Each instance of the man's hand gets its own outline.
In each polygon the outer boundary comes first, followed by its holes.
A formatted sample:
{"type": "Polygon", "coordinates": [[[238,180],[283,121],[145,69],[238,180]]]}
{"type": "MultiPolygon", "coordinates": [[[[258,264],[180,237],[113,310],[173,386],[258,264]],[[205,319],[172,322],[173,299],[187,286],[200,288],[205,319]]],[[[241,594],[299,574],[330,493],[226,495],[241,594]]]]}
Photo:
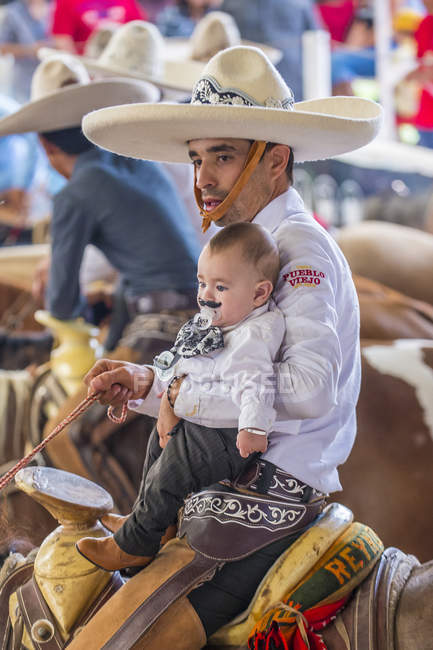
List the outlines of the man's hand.
{"type": "Polygon", "coordinates": [[[88,388],[88,394],[97,392],[102,394],[98,401],[104,405],[109,404],[114,407],[119,407],[129,400],[133,400],[144,399],[148,394],[153,383],[153,371],[149,368],[122,361],[117,361],[106,359],[101,359],[95,363],[93,367],[84,378],[84,382],[88,388]]]}
{"type": "Polygon", "coordinates": [[[236,445],[239,450],[240,454],[243,458],[247,458],[251,453],[256,452],[265,452],[267,448],[267,436],[253,433],[245,429],[241,429],[238,434],[236,445]]]}
{"type": "Polygon", "coordinates": [[[181,419],[176,416],[173,409],[168,401],[167,394],[165,391],[161,399],[161,400],[157,424],[157,430],[159,435],[160,445],[163,449],[170,438],[168,434],[179,421],[181,419]]]}

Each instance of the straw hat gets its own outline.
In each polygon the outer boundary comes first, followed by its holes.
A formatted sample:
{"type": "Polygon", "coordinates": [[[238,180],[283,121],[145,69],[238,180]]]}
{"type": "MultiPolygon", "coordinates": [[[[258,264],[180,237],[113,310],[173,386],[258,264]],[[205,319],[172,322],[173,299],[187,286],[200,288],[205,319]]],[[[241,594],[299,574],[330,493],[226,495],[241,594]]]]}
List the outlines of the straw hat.
{"type": "Polygon", "coordinates": [[[102,24],[98,25],[87,40],[84,46],[83,54],[85,58],[96,59],[100,56],[108,44],[115,32],[119,27],[119,23],[107,22],[103,22],[102,24]]]}
{"type": "Polygon", "coordinates": [[[263,52],[255,48],[239,46],[222,51],[210,60],[194,89],[191,104],[136,104],[108,108],[90,113],[83,119],[83,131],[89,139],[103,148],[131,157],[174,162],[184,162],[188,160],[186,143],[190,140],[209,138],[241,138],[286,144],[293,147],[295,161],[300,162],[323,159],[350,151],[367,144],[376,136],[381,122],[382,108],[373,101],[355,97],[331,97],[294,103],[292,91],[263,52]]]}
{"type": "Polygon", "coordinates": [[[57,54],[39,64],[33,75],[31,90],[31,100],[16,111],[0,120],[0,136],[16,133],[52,131],[79,126],[84,115],[90,111],[104,107],[132,102],[156,102],[159,98],[159,90],[148,83],[122,79],[112,79],[91,82],[88,72],[73,56],[57,54]]]}
{"type": "MultiPolygon", "coordinates": [[[[127,23],[119,27],[112,36],[104,50],[96,60],[89,57],[76,57],[91,73],[104,76],[124,76],[147,81],[152,83],[159,87],[184,91],[190,93],[195,83],[202,73],[205,64],[195,61],[185,61],[173,60],[166,55],[164,39],[156,26],[146,21],[136,20],[127,23]]],[[[39,58],[44,59],[50,56],[55,51],[51,48],[39,48],[38,53],[39,58]]]]}
{"type": "Polygon", "coordinates": [[[220,11],[212,11],[198,22],[190,39],[173,37],[167,38],[165,44],[167,56],[173,59],[185,61],[207,61],[221,50],[240,45],[253,46],[262,50],[274,64],[278,63],[283,55],[282,51],[268,45],[242,40],[237,24],[230,14],[220,11]]]}

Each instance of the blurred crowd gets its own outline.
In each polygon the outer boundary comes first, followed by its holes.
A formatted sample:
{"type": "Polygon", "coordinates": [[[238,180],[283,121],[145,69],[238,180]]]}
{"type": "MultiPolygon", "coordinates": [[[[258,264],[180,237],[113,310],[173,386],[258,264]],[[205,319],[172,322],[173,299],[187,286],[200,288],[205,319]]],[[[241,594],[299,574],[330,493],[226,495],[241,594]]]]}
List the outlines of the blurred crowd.
{"type": "MultiPolygon", "coordinates": [[[[332,87],[334,94],[358,94],[380,99],[375,67],[375,14],[372,0],[10,0],[1,0],[0,13],[0,117],[14,112],[18,104],[24,104],[30,100],[32,75],[38,63],[38,51],[44,47],[55,48],[82,56],[97,58],[102,52],[119,25],[138,19],[154,22],[167,42],[192,38],[198,25],[211,11],[223,11],[234,19],[242,39],[269,45],[281,54],[277,67],[292,89],[297,102],[303,98],[302,55],[302,37],[305,31],[324,30],[330,34],[332,87]]],[[[411,127],[412,142],[433,148],[433,0],[390,0],[393,32],[392,49],[395,90],[396,122],[398,126],[411,127]]],[[[0,138],[0,160],[9,162],[0,166],[0,242],[3,237],[3,224],[18,226],[41,219],[50,211],[51,197],[65,182],[50,166],[34,134],[15,134],[0,138]]]]}

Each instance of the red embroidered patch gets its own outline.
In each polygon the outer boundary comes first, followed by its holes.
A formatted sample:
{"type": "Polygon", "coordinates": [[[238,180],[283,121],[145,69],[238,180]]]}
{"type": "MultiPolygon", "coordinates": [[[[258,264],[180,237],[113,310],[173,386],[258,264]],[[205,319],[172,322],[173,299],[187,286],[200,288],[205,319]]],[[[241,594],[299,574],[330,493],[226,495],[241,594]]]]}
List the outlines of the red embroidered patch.
{"type": "Polygon", "coordinates": [[[315,287],[320,285],[322,280],[326,278],[326,275],[321,271],[316,270],[309,266],[297,266],[294,270],[283,275],[283,279],[293,287],[298,289],[300,286],[315,287]]]}

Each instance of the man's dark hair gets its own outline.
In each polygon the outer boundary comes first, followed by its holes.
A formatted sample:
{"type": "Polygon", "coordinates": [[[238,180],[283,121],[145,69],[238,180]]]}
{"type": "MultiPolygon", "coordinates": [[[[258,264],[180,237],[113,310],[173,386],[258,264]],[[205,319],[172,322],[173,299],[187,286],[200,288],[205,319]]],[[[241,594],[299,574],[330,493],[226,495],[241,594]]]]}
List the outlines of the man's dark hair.
{"type": "MultiPolygon", "coordinates": [[[[290,146],[290,150],[289,159],[286,168],[286,174],[288,178],[290,185],[293,185],[293,171],[294,159],[293,150],[290,146]]],[[[267,142],[262,157],[269,151],[279,143],[267,142]]],[[[254,140],[249,140],[250,144],[253,144],[254,140]]]]}
{"type": "Polygon", "coordinates": [[[374,10],[370,7],[365,7],[357,10],[353,18],[352,24],[356,22],[360,22],[365,24],[366,28],[370,29],[374,29],[374,10]]]}
{"type": "Polygon", "coordinates": [[[258,224],[247,222],[238,222],[226,226],[210,239],[208,243],[209,249],[212,253],[224,252],[235,245],[241,246],[242,254],[243,259],[254,266],[259,272],[263,279],[270,280],[274,287],[278,279],[280,268],[280,264],[279,253],[277,245],[271,234],[264,228],[258,224]]]}
{"type": "Polygon", "coordinates": [[[65,153],[71,155],[78,155],[95,147],[84,135],[80,126],[65,129],[46,132],[39,134],[58,147],[65,153]]]}
{"type": "MultiPolygon", "coordinates": [[[[286,174],[288,178],[290,185],[293,185],[293,172],[294,158],[293,151],[292,147],[290,147],[290,151],[289,158],[286,168],[286,174]]],[[[271,150],[271,149],[277,145],[277,143],[274,143],[268,142],[265,149],[264,153],[265,153],[271,150]]]]}

